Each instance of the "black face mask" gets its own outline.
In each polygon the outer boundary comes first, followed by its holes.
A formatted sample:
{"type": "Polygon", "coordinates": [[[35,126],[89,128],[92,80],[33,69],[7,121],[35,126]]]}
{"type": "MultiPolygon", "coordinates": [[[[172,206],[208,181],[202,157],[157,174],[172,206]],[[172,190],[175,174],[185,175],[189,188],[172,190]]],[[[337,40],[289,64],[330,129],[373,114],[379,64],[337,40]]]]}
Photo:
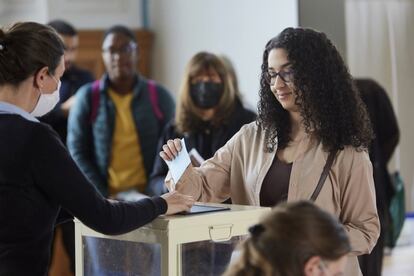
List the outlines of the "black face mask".
{"type": "Polygon", "coordinates": [[[193,101],[196,106],[200,108],[207,109],[214,107],[218,104],[220,100],[223,93],[223,83],[207,82],[198,82],[191,85],[190,90],[190,94],[193,101]]]}

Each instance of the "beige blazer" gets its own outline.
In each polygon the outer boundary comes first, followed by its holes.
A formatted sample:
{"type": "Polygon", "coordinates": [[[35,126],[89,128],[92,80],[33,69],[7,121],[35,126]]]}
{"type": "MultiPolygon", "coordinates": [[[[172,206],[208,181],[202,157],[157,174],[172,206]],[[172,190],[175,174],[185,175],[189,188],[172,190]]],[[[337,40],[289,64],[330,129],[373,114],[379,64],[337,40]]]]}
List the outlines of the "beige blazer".
{"type": "MultiPolygon", "coordinates": [[[[176,185],[176,189],[185,194],[192,195],[196,200],[206,202],[222,202],[231,197],[233,204],[254,205],[260,205],[260,192],[262,183],[273,161],[277,148],[272,152],[265,151],[265,132],[254,122],[245,126],[237,133],[210,159],[206,161],[198,168],[188,167],[176,185]]],[[[356,256],[370,252],[376,243],[380,231],[380,227],[375,200],[375,194],[371,163],[368,154],[364,151],[358,151],[351,147],[347,147],[343,150],[338,152],[324,185],[315,203],[320,207],[339,218],[349,235],[352,251],[347,268],[347,275],[360,275],[359,267],[356,256]]],[[[300,142],[293,164],[289,183],[288,202],[302,199],[309,199],[317,184],[329,154],[322,149],[322,144],[309,136],[300,142]]],[[[170,175],[167,175],[166,182],[172,181],[170,175]]]]}

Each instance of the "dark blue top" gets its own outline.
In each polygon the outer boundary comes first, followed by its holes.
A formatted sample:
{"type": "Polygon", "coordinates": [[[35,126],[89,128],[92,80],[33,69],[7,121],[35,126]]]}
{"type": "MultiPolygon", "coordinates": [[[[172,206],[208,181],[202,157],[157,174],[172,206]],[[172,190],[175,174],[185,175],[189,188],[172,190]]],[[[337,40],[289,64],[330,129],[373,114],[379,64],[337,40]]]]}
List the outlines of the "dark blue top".
{"type": "Polygon", "coordinates": [[[60,222],[58,214],[61,207],[93,229],[106,234],[121,234],[132,230],[149,222],[167,210],[167,205],[164,199],[157,197],[145,199],[137,202],[129,203],[111,202],[102,197],[95,187],[88,181],[72,159],[57,135],[48,125],[25,118],[20,115],[0,112],[0,275],[35,275],[46,276],[50,256],[51,242],[55,224],[60,222]]]}
{"type": "Polygon", "coordinates": [[[73,64],[70,68],[65,71],[61,79],[61,87],[59,92],[60,98],[59,102],[53,110],[44,116],[40,117],[40,121],[50,124],[54,130],[58,133],[62,140],[64,144],[66,144],[67,128],[67,117],[63,113],[61,109],[61,105],[68,100],[71,96],[75,95],[78,89],[85,84],[93,81],[94,79],[93,75],[88,71],[81,69],[74,65],[73,64]]]}

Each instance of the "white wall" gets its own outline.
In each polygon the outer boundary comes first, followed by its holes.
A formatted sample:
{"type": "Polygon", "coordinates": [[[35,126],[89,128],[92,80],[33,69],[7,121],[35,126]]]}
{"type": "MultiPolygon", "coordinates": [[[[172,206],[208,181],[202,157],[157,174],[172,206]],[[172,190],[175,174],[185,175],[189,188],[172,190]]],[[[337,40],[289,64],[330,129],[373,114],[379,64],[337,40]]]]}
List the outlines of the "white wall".
{"type": "Polygon", "coordinates": [[[43,23],[56,18],[66,19],[80,29],[93,29],[100,28],[104,29],[116,23],[124,24],[130,27],[143,27],[142,8],[143,3],[149,3],[150,29],[155,33],[155,41],[153,57],[153,78],[162,83],[176,95],[186,63],[196,52],[205,50],[227,55],[232,61],[238,74],[240,87],[246,103],[253,109],[257,107],[260,68],[263,50],[266,42],[287,26],[298,26],[298,7],[297,0],[195,0],[54,0],[0,0],[0,25],[5,25],[21,20],[31,20],[43,23]]]}
{"type": "Polygon", "coordinates": [[[142,27],[142,16],[141,1],[137,0],[45,0],[0,0],[0,25],[8,25],[17,21],[34,21],[44,23],[57,18],[66,20],[73,24],[76,28],[83,29],[105,29],[115,24],[123,24],[133,28],[137,28],[142,27]]]}
{"type": "Polygon", "coordinates": [[[392,103],[400,127],[400,142],[392,161],[389,165],[390,171],[399,170],[406,185],[406,203],[408,210],[414,211],[414,149],[413,145],[414,135],[413,113],[414,93],[412,92],[414,85],[413,71],[414,65],[414,56],[412,52],[414,48],[414,34],[413,30],[414,20],[414,2],[410,0],[393,1],[349,0],[345,4],[346,10],[347,42],[349,67],[353,76],[372,78],[377,81],[385,88],[392,103]]]}
{"type": "Polygon", "coordinates": [[[330,40],[335,44],[344,60],[346,60],[346,42],[345,21],[344,0],[299,0],[299,25],[303,27],[309,27],[326,33],[330,40]]]}
{"type": "Polygon", "coordinates": [[[50,12],[48,16],[48,21],[56,18],[68,20],[77,28],[82,29],[106,29],[115,24],[122,24],[132,28],[137,28],[142,26],[141,13],[141,0],[56,0],[47,0],[48,2],[50,12]]]}
{"type": "Polygon", "coordinates": [[[240,88],[246,103],[256,110],[258,98],[259,76],[263,50],[268,40],[278,34],[284,28],[290,26],[298,26],[297,0],[242,0],[190,0],[151,0],[150,5],[150,28],[155,32],[155,46],[153,59],[152,74],[155,79],[163,84],[174,93],[178,92],[184,69],[190,58],[199,51],[205,50],[220,54],[226,54],[232,61],[238,74],[240,88]]]}
{"type": "Polygon", "coordinates": [[[31,21],[44,22],[48,12],[47,5],[47,0],[0,0],[0,25],[9,25],[17,21],[31,21]]]}

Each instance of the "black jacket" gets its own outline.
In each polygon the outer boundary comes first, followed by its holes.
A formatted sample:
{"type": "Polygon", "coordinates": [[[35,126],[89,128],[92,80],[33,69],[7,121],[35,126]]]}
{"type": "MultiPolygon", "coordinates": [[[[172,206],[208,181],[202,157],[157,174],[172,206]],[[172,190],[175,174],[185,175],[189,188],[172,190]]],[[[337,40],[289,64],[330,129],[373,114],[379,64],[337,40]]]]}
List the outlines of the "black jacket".
{"type": "Polygon", "coordinates": [[[224,124],[217,128],[215,128],[206,123],[197,130],[183,135],[177,132],[176,126],[174,120],[170,121],[165,127],[158,144],[158,149],[153,169],[147,189],[146,193],[150,195],[161,195],[167,191],[164,184],[164,179],[168,172],[168,168],[165,162],[161,158],[158,153],[162,150],[162,145],[164,145],[167,140],[177,138],[184,138],[188,152],[189,151],[194,148],[197,150],[204,159],[208,159],[212,157],[218,149],[222,147],[234,134],[238,132],[243,125],[251,122],[256,119],[256,114],[253,112],[244,108],[240,102],[238,102],[235,109],[229,118],[228,123],[224,124]]]}
{"type": "Polygon", "coordinates": [[[355,83],[360,93],[362,99],[366,105],[371,122],[375,137],[371,144],[370,151],[370,157],[373,167],[373,172],[376,194],[377,207],[380,220],[383,227],[383,219],[389,208],[389,203],[393,193],[391,182],[387,168],[387,165],[399,141],[399,129],[396,117],[393,110],[392,105],[385,90],[376,82],[370,79],[356,79],[355,83]]]}
{"type": "Polygon", "coordinates": [[[62,140],[66,146],[67,127],[68,119],[62,112],[61,105],[74,95],[75,95],[79,88],[85,84],[93,81],[95,79],[90,72],[82,69],[74,65],[72,65],[69,69],[65,71],[61,79],[61,87],[59,93],[60,97],[59,102],[53,110],[40,118],[40,121],[47,123],[58,133],[62,140]]]}
{"type": "Polygon", "coordinates": [[[50,256],[51,242],[55,224],[58,223],[58,213],[61,207],[93,229],[106,234],[121,234],[132,230],[149,222],[167,210],[167,205],[164,199],[158,197],[131,203],[111,202],[102,197],[93,185],[88,181],[72,159],[57,135],[50,127],[42,123],[30,121],[16,114],[0,114],[0,275],[23,275],[46,276],[50,256]]]}

